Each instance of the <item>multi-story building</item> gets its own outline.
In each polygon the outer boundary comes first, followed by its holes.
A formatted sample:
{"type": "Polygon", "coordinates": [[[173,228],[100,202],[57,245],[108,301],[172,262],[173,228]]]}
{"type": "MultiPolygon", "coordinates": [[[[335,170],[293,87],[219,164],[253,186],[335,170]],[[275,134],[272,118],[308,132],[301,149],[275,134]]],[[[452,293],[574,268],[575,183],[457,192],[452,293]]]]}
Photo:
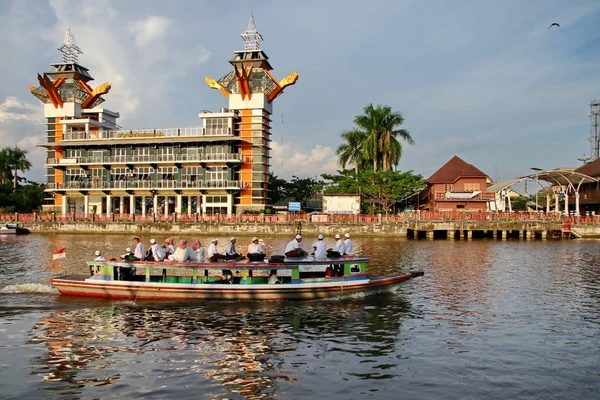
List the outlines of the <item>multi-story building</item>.
{"type": "Polygon", "coordinates": [[[41,145],[47,149],[47,199],[46,210],[67,213],[217,213],[230,213],[264,209],[269,204],[268,183],[270,156],[272,101],[288,86],[294,84],[298,76],[295,72],[278,83],[270,73],[271,67],[265,54],[258,46],[262,38],[251,17],[247,30],[242,34],[245,44],[245,50],[235,52],[231,61],[234,70],[217,81],[206,77],[209,87],[216,88],[229,99],[229,107],[213,113],[205,111],[199,114],[201,125],[182,128],[123,129],[117,125],[118,113],[99,107],[110,88],[108,82],[93,89],[87,84],[93,79],[86,68],[78,63],[78,56],[82,53],[76,44],[73,34],[68,30],[60,50],[64,62],[51,64],[51,69],[42,76],[38,74],[39,87],[30,87],[31,92],[44,103],[47,142],[41,145]]]}

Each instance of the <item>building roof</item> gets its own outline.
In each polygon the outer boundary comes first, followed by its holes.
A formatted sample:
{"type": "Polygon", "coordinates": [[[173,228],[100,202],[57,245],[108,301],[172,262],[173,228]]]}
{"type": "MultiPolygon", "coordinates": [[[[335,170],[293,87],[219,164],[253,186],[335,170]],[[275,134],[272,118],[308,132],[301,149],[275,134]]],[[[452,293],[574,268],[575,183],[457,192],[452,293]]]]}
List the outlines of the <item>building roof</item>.
{"type": "Polygon", "coordinates": [[[486,180],[491,182],[491,180],[487,175],[471,164],[467,163],[457,156],[455,156],[435,172],[432,176],[427,179],[428,183],[454,183],[460,178],[485,178],[486,180]]]}
{"type": "Polygon", "coordinates": [[[600,158],[597,159],[578,168],[573,171],[575,172],[587,175],[593,177],[597,178],[600,177],[600,158]]]}

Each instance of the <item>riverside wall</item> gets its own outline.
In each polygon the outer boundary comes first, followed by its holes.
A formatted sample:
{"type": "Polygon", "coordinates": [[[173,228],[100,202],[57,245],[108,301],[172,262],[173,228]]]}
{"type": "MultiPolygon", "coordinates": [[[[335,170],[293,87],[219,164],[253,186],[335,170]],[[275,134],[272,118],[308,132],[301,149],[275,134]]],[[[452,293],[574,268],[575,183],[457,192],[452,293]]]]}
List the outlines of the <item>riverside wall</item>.
{"type": "MultiPolygon", "coordinates": [[[[243,222],[228,223],[224,222],[173,222],[169,221],[141,222],[114,221],[110,222],[89,222],[83,221],[57,222],[45,221],[20,224],[35,233],[119,234],[178,236],[184,235],[221,236],[252,236],[256,235],[279,236],[292,236],[299,231],[306,236],[314,236],[321,234],[328,236],[348,232],[355,236],[406,237],[409,231],[431,232],[436,231],[515,231],[538,232],[564,231],[564,224],[558,222],[536,221],[430,221],[415,221],[371,223],[326,223],[296,222],[277,223],[243,222]]],[[[600,224],[576,224],[569,227],[580,238],[600,238],[600,224]]]]}

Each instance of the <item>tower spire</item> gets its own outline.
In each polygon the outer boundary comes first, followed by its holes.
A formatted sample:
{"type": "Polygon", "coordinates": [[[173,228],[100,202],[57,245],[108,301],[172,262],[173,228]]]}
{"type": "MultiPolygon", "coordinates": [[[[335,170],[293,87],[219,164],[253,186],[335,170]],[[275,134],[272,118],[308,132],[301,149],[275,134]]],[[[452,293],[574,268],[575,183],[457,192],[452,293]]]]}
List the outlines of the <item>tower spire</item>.
{"type": "Polygon", "coordinates": [[[252,14],[247,27],[247,28],[241,35],[244,42],[245,50],[259,50],[260,46],[259,44],[263,39],[261,34],[256,28],[254,19],[252,14]]]}
{"type": "Polygon", "coordinates": [[[66,32],[62,46],[57,49],[62,53],[62,58],[64,63],[78,63],[78,55],[83,53],[81,49],[77,46],[74,35],[69,28],[66,32]]]}

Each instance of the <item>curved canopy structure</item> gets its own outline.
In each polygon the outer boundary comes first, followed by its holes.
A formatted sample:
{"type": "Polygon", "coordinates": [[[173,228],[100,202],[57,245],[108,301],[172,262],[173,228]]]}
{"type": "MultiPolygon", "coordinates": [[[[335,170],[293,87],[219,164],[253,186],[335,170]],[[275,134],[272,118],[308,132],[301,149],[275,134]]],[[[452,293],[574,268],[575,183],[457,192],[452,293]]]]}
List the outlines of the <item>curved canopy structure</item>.
{"type": "MultiPolygon", "coordinates": [[[[547,171],[540,170],[528,175],[490,185],[487,190],[496,193],[496,198],[494,203],[489,205],[489,209],[505,211],[506,207],[506,203],[508,200],[508,209],[511,210],[510,199],[508,195],[508,191],[510,187],[524,180],[529,179],[548,182],[552,186],[555,199],[554,203],[555,207],[555,212],[559,212],[559,201],[564,199],[564,211],[568,213],[568,203],[569,195],[574,195],[575,199],[575,214],[580,215],[579,192],[582,185],[592,183],[600,183],[598,179],[575,171],[575,168],[559,168],[547,171]]],[[[551,201],[549,196],[546,207],[548,213],[550,210],[550,205],[551,201]]]]}

